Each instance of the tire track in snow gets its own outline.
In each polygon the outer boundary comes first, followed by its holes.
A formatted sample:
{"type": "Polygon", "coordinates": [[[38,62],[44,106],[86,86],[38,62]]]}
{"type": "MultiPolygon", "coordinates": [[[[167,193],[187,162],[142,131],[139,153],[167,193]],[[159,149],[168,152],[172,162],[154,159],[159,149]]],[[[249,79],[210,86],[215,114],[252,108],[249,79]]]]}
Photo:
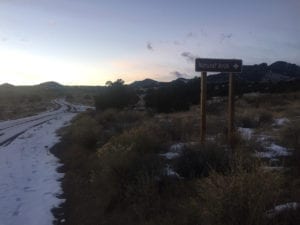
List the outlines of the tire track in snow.
{"type": "Polygon", "coordinates": [[[32,117],[28,117],[23,119],[19,119],[15,121],[10,121],[4,122],[7,126],[3,125],[1,129],[1,122],[0,125],[0,146],[5,146],[9,144],[15,139],[22,134],[28,130],[36,126],[38,126],[51,120],[55,118],[59,115],[68,112],[77,112],[76,107],[73,106],[63,101],[57,101],[56,102],[60,107],[56,110],[45,114],[49,114],[47,115],[37,115],[32,117]]]}
{"type": "Polygon", "coordinates": [[[64,101],[60,101],[61,108],[50,113],[49,112],[40,114],[34,117],[20,119],[13,121],[0,122],[1,134],[0,139],[0,143],[6,142],[0,146],[0,225],[18,225],[22,224],[31,225],[52,225],[54,218],[51,210],[65,200],[57,198],[62,192],[59,180],[63,177],[63,174],[57,172],[57,168],[61,165],[56,157],[49,152],[54,145],[59,142],[59,138],[56,133],[57,130],[69,123],[76,114],[74,111],[83,111],[87,107],[70,105],[64,101]]]}

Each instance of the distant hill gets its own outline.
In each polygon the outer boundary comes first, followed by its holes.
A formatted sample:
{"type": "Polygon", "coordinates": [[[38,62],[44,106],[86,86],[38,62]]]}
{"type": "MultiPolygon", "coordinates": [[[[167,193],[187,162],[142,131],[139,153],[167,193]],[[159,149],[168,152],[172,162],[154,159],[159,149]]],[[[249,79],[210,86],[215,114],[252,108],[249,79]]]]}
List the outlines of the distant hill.
{"type": "Polygon", "coordinates": [[[56,89],[60,88],[59,89],[64,87],[64,86],[58,83],[53,81],[48,81],[50,82],[45,82],[38,85],[36,86],[41,87],[47,89],[56,89]]]}
{"type": "MultiPolygon", "coordinates": [[[[257,65],[247,65],[243,66],[242,73],[236,75],[236,77],[239,81],[246,82],[266,82],[266,81],[275,83],[285,81],[290,81],[300,79],[300,66],[281,61],[268,65],[264,63],[257,65]]],[[[215,83],[223,83],[228,81],[228,74],[220,73],[221,74],[212,75],[208,77],[208,82],[215,83]]]]}
{"type": "Polygon", "coordinates": [[[149,88],[158,87],[162,85],[163,83],[164,82],[160,82],[150,79],[146,79],[141,81],[136,81],[130,84],[131,87],[136,88],[149,88]]]}
{"type": "Polygon", "coordinates": [[[0,88],[12,88],[15,86],[13,85],[8,83],[4,83],[0,85],[0,88]]]}

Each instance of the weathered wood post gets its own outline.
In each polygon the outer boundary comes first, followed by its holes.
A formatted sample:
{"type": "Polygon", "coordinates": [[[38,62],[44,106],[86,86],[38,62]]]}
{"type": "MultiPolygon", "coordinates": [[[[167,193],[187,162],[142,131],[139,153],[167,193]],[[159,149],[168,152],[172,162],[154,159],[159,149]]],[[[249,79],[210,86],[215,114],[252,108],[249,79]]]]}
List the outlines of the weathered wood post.
{"type": "Polygon", "coordinates": [[[207,80],[207,74],[206,72],[202,72],[201,75],[201,94],[200,99],[201,109],[201,113],[200,130],[200,140],[201,144],[203,144],[205,143],[206,133],[206,110],[207,86],[206,82],[207,80]]]}
{"type": "Polygon", "coordinates": [[[231,73],[229,75],[229,84],[228,101],[228,141],[231,146],[233,145],[234,133],[235,130],[234,125],[234,75],[235,74],[231,73]]]}

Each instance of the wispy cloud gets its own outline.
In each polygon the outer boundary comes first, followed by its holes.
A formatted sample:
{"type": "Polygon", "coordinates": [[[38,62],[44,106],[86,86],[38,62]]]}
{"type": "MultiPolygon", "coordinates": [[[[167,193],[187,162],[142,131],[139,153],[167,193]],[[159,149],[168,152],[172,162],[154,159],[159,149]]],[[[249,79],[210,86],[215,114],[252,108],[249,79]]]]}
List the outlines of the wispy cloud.
{"type": "Polygon", "coordinates": [[[19,39],[21,40],[19,41],[24,42],[28,42],[29,40],[23,37],[19,39]]]}
{"type": "Polygon", "coordinates": [[[220,41],[221,43],[227,39],[228,40],[232,38],[233,36],[233,34],[232,33],[224,34],[226,33],[221,33],[220,37],[220,41]]]}
{"type": "Polygon", "coordinates": [[[197,58],[197,56],[189,52],[184,52],[180,54],[182,55],[181,56],[185,58],[188,62],[190,62],[194,63],[196,58],[197,58]]]}
{"type": "Polygon", "coordinates": [[[201,36],[204,37],[208,37],[208,33],[203,29],[201,29],[200,32],[201,36]]]}
{"type": "Polygon", "coordinates": [[[48,26],[53,27],[57,25],[57,21],[53,20],[49,20],[48,22],[48,26]]]}
{"type": "Polygon", "coordinates": [[[177,46],[183,44],[180,42],[175,40],[174,42],[173,40],[173,44],[177,46]]]}
{"type": "Polygon", "coordinates": [[[176,77],[177,78],[184,78],[189,76],[185,73],[182,73],[178,71],[174,71],[170,73],[172,75],[176,77]]]}
{"type": "Polygon", "coordinates": [[[4,37],[0,38],[1,43],[2,42],[5,42],[9,40],[7,39],[9,38],[4,37]]]}
{"type": "Polygon", "coordinates": [[[151,42],[148,42],[146,47],[148,47],[146,48],[150,51],[153,51],[153,49],[154,51],[153,46],[151,42]]]}
{"type": "Polygon", "coordinates": [[[196,33],[191,31],[192,32],[190,32],[185,36],[188,38],[197,38],[197,34],[196,33]]]}

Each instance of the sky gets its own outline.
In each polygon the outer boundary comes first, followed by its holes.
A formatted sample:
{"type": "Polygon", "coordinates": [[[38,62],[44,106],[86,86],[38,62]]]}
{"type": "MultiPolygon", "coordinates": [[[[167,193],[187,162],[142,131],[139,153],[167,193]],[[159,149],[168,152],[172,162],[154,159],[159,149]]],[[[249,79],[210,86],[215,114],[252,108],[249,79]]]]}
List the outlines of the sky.
{"type": "Polygon", "coordinates": [[[181,77],[188,78],[200,75],[194,71],[195,57],[214,58],[231,58],[242,59],[244,64],[272,63],[281,60],[300,65],[300,0],[141,0],[0,0],[0,83],[9,83],[17,85],[27,85],[36,84],[47,81],[55,81],[67,85],[102,85],[109,80],[113,81],[120,78],[127,83],[148,78],[164,81],[168,81],[181,77]]]}

